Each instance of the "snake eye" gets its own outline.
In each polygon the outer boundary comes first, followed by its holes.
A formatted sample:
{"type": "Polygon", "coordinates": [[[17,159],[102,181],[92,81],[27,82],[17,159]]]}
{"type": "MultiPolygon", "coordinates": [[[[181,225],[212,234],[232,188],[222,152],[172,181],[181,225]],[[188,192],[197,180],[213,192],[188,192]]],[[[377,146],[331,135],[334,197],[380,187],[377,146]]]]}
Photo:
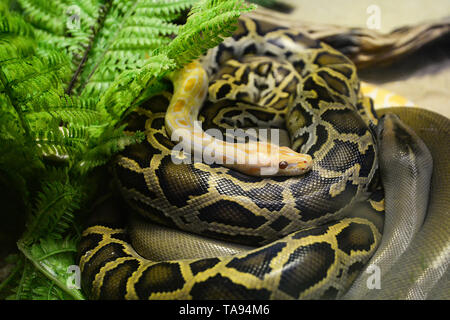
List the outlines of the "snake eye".
{"type": "Polygon", "coordinates": [[[287,168],[288,164],[288,162],[286,161],[280,161],[279,164],[279,168],[282,169],[283,169],[287,168]]]}

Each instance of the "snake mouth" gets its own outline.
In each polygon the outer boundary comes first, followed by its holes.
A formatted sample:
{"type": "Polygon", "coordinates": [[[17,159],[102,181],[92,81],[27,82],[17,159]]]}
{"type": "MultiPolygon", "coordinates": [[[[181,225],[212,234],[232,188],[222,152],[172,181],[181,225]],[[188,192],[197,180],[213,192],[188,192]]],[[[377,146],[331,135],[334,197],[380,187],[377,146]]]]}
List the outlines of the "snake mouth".
{"type": "Polygon", "coordinates": [[[280,173],[284,172],[284,175],[301,175],[309,171],[312,167],[312,159],[311,161],[301,160],[303,161],[286,164],[288,165],[287,166],[283,168],[280,167],[280,173]]]}
{"type": "Polygon", "coordinates": [[[313,165],[313,161],[312,157],[308,155],[304,155],[300,160],[290,164],[285,168],[288,170],[299,170],[305,172],[309,171],[311,169],[313,165]]]}

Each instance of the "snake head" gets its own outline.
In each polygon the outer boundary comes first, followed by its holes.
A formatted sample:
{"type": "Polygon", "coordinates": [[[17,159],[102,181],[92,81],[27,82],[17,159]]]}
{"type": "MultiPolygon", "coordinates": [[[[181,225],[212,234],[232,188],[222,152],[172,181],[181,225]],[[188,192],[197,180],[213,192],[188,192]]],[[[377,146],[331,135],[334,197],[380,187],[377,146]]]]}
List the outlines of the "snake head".
{"type": "Polygon", "coordinates": [[[298,153],[287,147],[277,147],[270,153],[261,153],[258,155],[259,159],[258,163],[250,167],[246,170],[242,168],[239,170],[247,174],[255,176],[296,176],[304,174],[312,168],[313,162],[311,155],[298,153]]]}
{"type": "Polygon", "coordinates": [[[313,161],[311,156],[307,154],[303,154],[296,152],[291,149],[287,147],[280,147],[278,155],[279,160],[278,163],[278,171],[277,175],[292,176],[301,175],[309,171],[312,167],[313,161]]]}

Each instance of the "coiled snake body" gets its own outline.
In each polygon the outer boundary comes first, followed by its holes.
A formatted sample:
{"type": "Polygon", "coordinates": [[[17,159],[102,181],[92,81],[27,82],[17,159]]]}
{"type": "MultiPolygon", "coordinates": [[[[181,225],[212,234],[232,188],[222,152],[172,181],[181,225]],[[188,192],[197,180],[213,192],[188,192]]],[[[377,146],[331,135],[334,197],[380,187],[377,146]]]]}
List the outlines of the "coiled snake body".
{"type": "MultiPolygon", "coordinates": [[[[217,240],[205,240],[207,250],[213,250],[203,258],[190,252],[189,244],[199,245],[202,241],[190,241],[183,231],[173,237],[183,251],[177,256],[143,258],[130,243],[129,233],[121,216],[97,214],[83,233],[79,253],[83,289],[91,298],[162,299],[231,299],[272,299],[333,298],[342,295],[374,252],[380,241],[383,223],[383,192],[377,180],[377,147],[374,129],[377,122],[370,99],[362,96],[354,64],[342,54],[321,42],[312,40],[298,32],[243,18],[233,36],[209,52],[201,61],[209,77],[208,98],[199,115],[207,128],[216,128],[224,132],[229,128],[284,128],[290,138],[289,147],[296,152],[311,155],[313,162],[310,171],[298,176],[251,176],[221,165],[198,162],[174,164],[171,151],[175,144],[166,132],[165,118],[171,94],[156,96],[139,107],[128,119],[128,131],[145,130],[147,138],[143,143],[129,147],[119,156],[114,172],[121,192],[130,207],[155,223],[187,232],[217,240]],[[244,244],[226,247],[221,241],[244,244]]],[[[181,73],[181,78],[196,66],[189,65],[181,73]]]]}

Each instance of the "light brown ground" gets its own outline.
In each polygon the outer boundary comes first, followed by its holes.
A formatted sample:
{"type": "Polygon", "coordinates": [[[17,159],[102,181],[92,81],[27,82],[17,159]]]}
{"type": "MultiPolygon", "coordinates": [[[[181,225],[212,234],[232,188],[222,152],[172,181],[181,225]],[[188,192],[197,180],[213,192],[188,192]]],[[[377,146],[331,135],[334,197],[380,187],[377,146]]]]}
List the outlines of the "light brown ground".
{"type": "MultiPolygon", "coordinates": [[[[360,72],[360,78],[379,85],[384,88],[405,96],[421,107],[440,113],[450,118],[450,39],[447,39],[418,52],[388,67],[378,67],[360,72]]],[[[388,32],[395,28],[412,24],[417,24],[450,16],[450,0],[444,0],[357,0],[280,0],[280,2],[293,6],[294,10],[290,14],[301,21],[308,22],[340,25],[352,27],[367,27],[367,21],[370,15],[366,10],[371,5],[377,5],[380,10],[380,32],[388,32]]]]}

